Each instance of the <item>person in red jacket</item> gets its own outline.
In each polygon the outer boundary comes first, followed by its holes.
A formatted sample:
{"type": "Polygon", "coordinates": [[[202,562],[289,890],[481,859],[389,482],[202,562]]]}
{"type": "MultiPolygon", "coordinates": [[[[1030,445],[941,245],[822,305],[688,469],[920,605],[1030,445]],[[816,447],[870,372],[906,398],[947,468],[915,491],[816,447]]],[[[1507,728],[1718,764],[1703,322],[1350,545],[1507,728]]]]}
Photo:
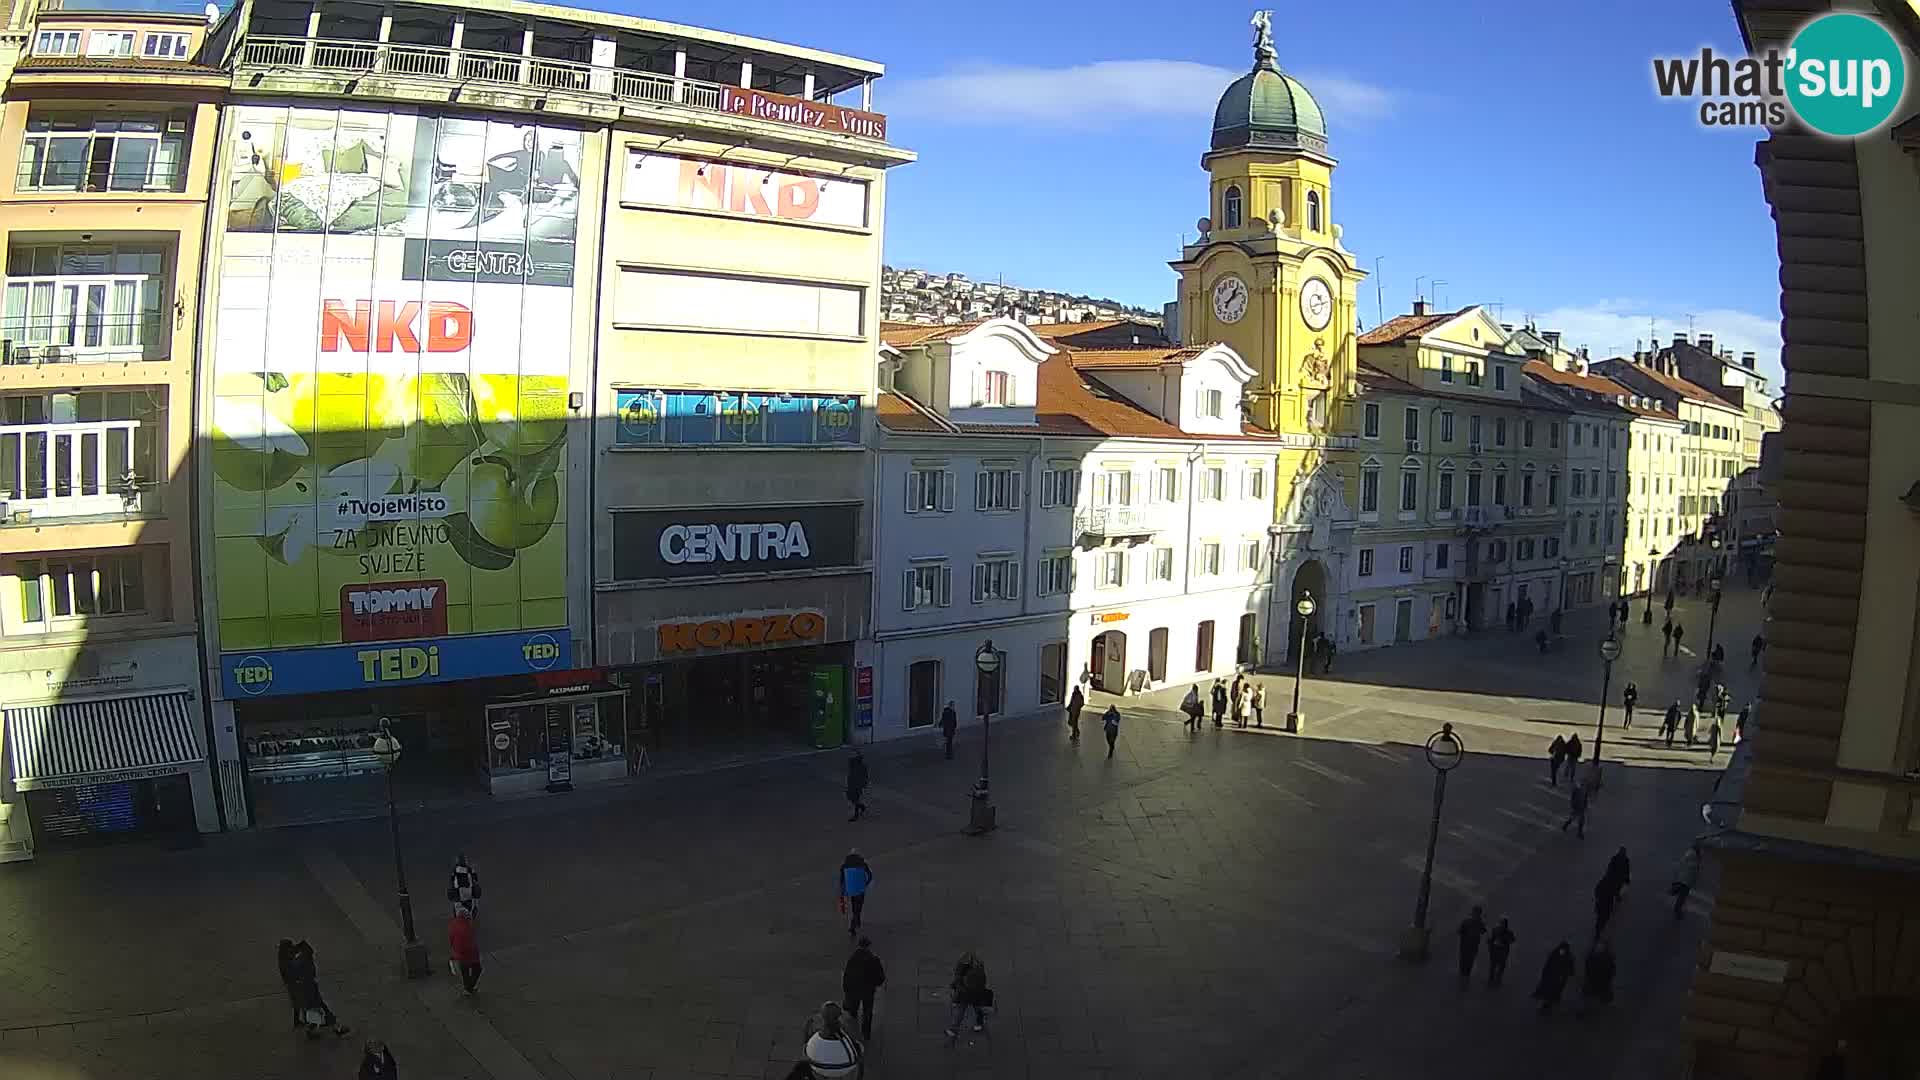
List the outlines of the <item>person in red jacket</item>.
{"type": "Polygon", "coordinates": [[[477,933],[470,908],[463,904],[455,906],[455,911],[449,922],[449,955],[458,969],[465,992],[471,994],[475,992],[482,968],[477,940],[477,933]]]}

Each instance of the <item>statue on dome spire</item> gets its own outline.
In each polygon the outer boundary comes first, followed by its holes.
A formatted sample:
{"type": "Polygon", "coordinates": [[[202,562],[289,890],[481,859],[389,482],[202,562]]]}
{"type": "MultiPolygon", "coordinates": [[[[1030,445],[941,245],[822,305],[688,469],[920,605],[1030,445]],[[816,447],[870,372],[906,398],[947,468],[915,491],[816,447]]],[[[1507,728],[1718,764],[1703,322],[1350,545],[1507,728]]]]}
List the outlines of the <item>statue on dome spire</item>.
{"type": "Polygon", "coordinates": [[[1270,67],[1277,66],[1277,54],[1273,45],[1271,18],[1273,13],[1271,10],[1255,10],[1250,23],[1255,32],[1254,43],[1255,67],[1270,67]]]}

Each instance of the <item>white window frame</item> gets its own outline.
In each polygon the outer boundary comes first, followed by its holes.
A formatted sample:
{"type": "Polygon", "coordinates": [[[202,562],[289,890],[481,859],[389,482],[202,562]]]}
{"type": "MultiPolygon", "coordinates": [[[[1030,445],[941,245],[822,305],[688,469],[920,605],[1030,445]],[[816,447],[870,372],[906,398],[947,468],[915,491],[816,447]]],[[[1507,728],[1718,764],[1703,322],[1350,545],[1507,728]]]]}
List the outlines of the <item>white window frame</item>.
{"type": "Polygon", "coordinates": [[[1043,552],[1038,562],[1035,595],[1045,597],[1071,594],[1074,584],[1074,560],[1070,548],[1043,552]]]}
{"type": "Polygon", "coordinates": [[[41,57],[74,57],[80,54],[82,32],[76,30],[40,30],[36,36],[34,55],[41,57]]]}
{"type": "Polygon", "coordinates": [[[1014,380],[1011,372],[999,370],[983,370],[980,374],[981,391],[978,405],[1005,407],[1014,401],[1014,380]]]}
{"type": "Polygon", "coordinates": [[[1403,545],[1399,547],[1398,558],[1398,573],[1411,573],[1413,569],[1413,555],[1415,550],[1413,545],[1403,545]]]}
{"type": "Polygon", "coordinates": [[[1004,513],[1019,510],[1021,506],[1022,473],[1016,466],[983,466],[976,470],[976,495],[975,510],[982,512],[1004,513]]]}
{"type": "Polygon", "coordinates": [[[1362,577],[1373,577],[1375,564],[1374,549],[1370,547],[1362,547],[1358,553],[1357,576],[1362,577]]]}
{"type": "Polygon", "coordinates": [[[1242,497],[1249,500],[1261,500],[1265,498],[1266,472],[1262,466],[1255,465],[1244,469],[1242,477],[1242,497]]]}
{"type": "Polygon", "coordinates": [[[1098,574],[1096,587],[1100,589],[1109,589],[1124,588],[1127,583],[1127,561],[1125,549],[1109,548],[1096,553],[1098,574]]]}
{"type": "Polygon", "coordinates": [[[21,625],[35,632],[49,632],[100,618],[137,618],[151,615],[154,598],[146,580],[146,567],[143,553],[136,549],[38,557],[13,560],[9,568],[19,581],[21,625]],[[128,607],[128,577],[136,578],[137,606],[128,607]],[[109,595],[114,596],[112,610],[102,610],[109,595]],[[30,617],[30,606],[38,604],[39,618],[30,617]],[[57,610],[64,603],[65,613],[57,610]],[[84,588],[75,587],[84,580],[84,588]]]}
{"type": "Polygon", "coordinates": [[[1172,503],[1179,501],[1181,489],[1181,472],[1177,466],[1155,466],[1150,480],[1151,500],[1160,503],[1172,503]]]}
{"type": "Polygon", "coordinates": [[[1016,601],[1019,597],[1021,564],[1018,559],[1009,552],[982,556],[975,561],[973,569],[972,603],[980,606],[988,603],[1016,601]]]}
{"type": "Polygon", "coordinates": [[[1381,469],[1376,465],[1362,466],[1360,473],[1360,513],[1364,515],[1379,513],[1379,485],[1381,469]]]}
{"type": "Polygon", "coordinates": [[[905,570],[904,589],[902,599],[903,610],[910,611],[933,607],[950,607],[952,595],[952,569],[949,559],[913,559],[905,570]]]}
{"type": "Polygon", "coordinates": [[[1417,512],[1421,472],[1417,465],[1404,465],[1401,470],[1401,479],[1399,503],[1399,511],[1404,514],[1417,512]]]}
{"type": "Polygon", "coordinates": [[[1202,501],[1221,501],[1224,497],[1225,468],[1221,466],[1209,466],[1201,471],[1201,485],[1199,496],[1202,501]]]}
{"type": "Polygon", "coordinates": [[[1450,411],[1443,411],[1439,414],[1440,424],[1440,431],[1439,440],[1443,443],[1450,443],[1454,441],[1454,412],[1450,411]]]}
{"type": "Polygon", "coordinates": [[[1417,406],[1406,406],[1403,411],[1403,430],[1408,443],[1418,443],[1420,427],[1419,423],[1420,411],[1417,406]]]}
{"type": "Polygon", "coordinates": [[[1257,537],[1242,541],[1240,552],[1240,570],[1257,574],[1261,568],[1262,552],[1262,543],[1257,537]]]}
{"type": "Polygon", "coordinates": [[[85,56],[96,58],[132,58],[135,54],[135,45],[136,33],[132,31],[89,30],[85,56]]]}
{"type": "Polygon", "coordinates": [[[173,60],[187,58],[191,36],[183,33],[147,32],[144,36],[141,47],[141,57],[148,59],[166,59],[173,60]]]}
{"type": "Polygon", "coordinates": [[[910,467],[906,475],[905,512],[911,514],[952,512],[954,505],[954,472],[949,468],[934,466],[910,467]]]}
{"type": "Polygon", "coordinates": [[[1201,416],[1208,418],[1219,419],[1224,418],[1224,392],[1216,388],[1206,388],[1199,392],[1199,404],[1198,408],[1201,416]]]}
{"type": "Polygon", "coordinates": [[[1439,486],[1437,498],[1437,510],[1444,512],[1455,509],[1454,488],[1455,471],[1451,468],[1444,468],[1439,471],[1439,486]]]}
{"type": "Polygon", "coordinates": [[[1171,582],[1174,577],[1174,550],[1169,545],[1152,548],[1150,567],[1150,580],[1160,582],[1171,582]]]}
{"type": "Polygon", "coordinates": [[[1080,472],[1077,467],[1067,466],[1048,467],[1042,474],[1041,495],[1041,507],[1073,507],[1077,503],[1080,480],[1080,472]]]}
{"type": "Polygon", "coordinates": [[[1364,438],[1378,439],[1380,431],[1380,407],[1378,403],[1364,403],[1363,410],[1363,429],[1362,434],[1364,438]]]}
{"type": "Polygon", "coordinates": [[[1132,471],[1115,468],[1109,468],[1093,473],[1091,503],[1096,507],[1133,505],[1132,471]]]}
{"type": "Polygon", "coordinates": [[[1218,541],[1203,541],[1196,548],[1196,572],[1198,576],[1216,577],[1222,574],[1222,544],[1218,541]]]}

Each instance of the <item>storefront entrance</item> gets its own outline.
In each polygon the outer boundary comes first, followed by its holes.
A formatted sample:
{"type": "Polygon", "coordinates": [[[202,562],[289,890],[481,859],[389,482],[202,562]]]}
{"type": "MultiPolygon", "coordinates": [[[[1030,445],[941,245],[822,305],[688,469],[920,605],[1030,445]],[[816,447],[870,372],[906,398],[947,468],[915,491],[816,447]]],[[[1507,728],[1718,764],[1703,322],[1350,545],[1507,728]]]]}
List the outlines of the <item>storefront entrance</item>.
{"type": "Polygon", "coordinates": [[[26,807],[33,824],[35,849],[42,852],[143,839],[186,844],[199,841],[190,780],[184,773],[148,779],[26,791],[26,807]]]}
{"type": "Polygon", "coordinates": [[[841,745],[848,733],[852,646],[838,644],[696,658],[622,671],[619,676],[628,686],[638,688],[632,707],[632,737],[653,757],[671,760],[674,756],[719,752],[731,754],[841,745]]]}

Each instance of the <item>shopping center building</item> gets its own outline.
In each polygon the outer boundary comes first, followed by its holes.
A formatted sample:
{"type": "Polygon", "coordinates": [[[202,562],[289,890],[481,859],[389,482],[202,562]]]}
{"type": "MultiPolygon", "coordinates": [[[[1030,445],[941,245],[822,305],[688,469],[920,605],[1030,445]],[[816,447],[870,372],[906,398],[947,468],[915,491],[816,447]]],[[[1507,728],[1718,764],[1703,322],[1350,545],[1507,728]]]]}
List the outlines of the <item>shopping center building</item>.
{"type": "Polygon", "coordinates": [[[159,833],[179,839],[221,827],[208,764],[206,699],[198,675],[191,477],[184,472],[192,444],[194,359],[202,312],[198,284],[223,75],[195,61],[208,28],[205,17],[48,9],[15,4],[0,45],[5,94],[0,148],[18,167],[0,183],[0,227],[6,248],[5,313],[0,322],[0,749],[0,860],[19,859],[64,845],[159,833]]]}
{"type": "Polygon", "coordinates": [[[837,671],[840,726],[867,594],[860,422],[869,406],[884,167],[912,159],[885,142],[885,118],[867,108],[879,65],[802,48],[646,20],[515,2],[378,5],[260,0],[240,5],[210,33],[203,59],[229,77],[212,208],[200,393],[202,578],[216,754],[228,824],[275,823],[361,814],[384,796],[373,740],[384,723],[406,747],[393,777],[404,801],[550,789],[627,776],[657,752],[752,726],[747,703],[781,703],[837,671]]]}

